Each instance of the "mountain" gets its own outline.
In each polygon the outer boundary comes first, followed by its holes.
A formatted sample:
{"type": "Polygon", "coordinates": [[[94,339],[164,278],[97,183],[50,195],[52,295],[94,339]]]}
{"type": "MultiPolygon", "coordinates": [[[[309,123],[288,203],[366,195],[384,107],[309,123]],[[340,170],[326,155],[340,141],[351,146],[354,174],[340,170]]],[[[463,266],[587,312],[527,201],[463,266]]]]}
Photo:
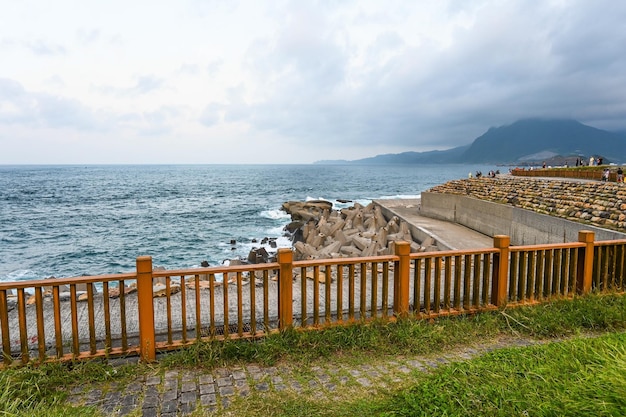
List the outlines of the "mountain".
{"type": "Polygon", "coordinates": [[[470,145],[466,145],[443,151],[413,152],[406,152],[398,154],[386,154],[358,160],[359,163],[372,164],[420,164],[435,163],[439,164],[444,163],[457,163],[460,157],[466,152],[470,145]]]}
{"type": "Polygon", "coordinates": [[[387,154],[351,161],[320,161],[315,163],[403,164],[479,163],[510,164],[522,164],[535,163],[547,160],[563,160],[567,158],[601,156],[608,162],[626,162],[626,134],[610,132],[585,125],[575,120],[563,119],[524,119],[509,125],[491,128],[468,145],[458,147],[442,151],[416,152],[406,152],[398,154],[387,154]]]}
{"type": "Polygon", "coordinates": [[[511,163],[523,161],[547,159],[558,155],[565,156],[583,156],[587,158],[592,155],[601,155],[607,160],[626,161],[626,141],[622,135],[591,127],[574,120],[527,119],[518,121],[510,125],[490,129],[480,137],[476,138],[460,159],[464,163],[511,163]]]}

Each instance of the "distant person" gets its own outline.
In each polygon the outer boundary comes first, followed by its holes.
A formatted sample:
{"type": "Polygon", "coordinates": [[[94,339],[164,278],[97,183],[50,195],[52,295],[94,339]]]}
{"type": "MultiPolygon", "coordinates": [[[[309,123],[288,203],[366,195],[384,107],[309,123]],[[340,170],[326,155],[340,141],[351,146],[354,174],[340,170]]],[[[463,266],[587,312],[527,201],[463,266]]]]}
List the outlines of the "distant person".
{"type": "Polygon", "coordinates": [[[617,168],[617,181],[618,183],[622,183],[624,182],[623,177],[623,170],[621,166],[617,168]]]}
{"type": "Polygon", "coordinates": [[[603,163],[603,159],[602,157],[598,157],[597,160],[597,165],[602,165],[603,163]]]}
{"type": "Polygon", "coordinates": [[[589,162],[589,166],[593,166],[595,162],[595,160],[593,156],[591,156],[589,162]]]}
{"type": "Polygon", "coordinates": [[[542,168],[545,169],[546,167],[546,162],[544,161],[542,165],[542,168]]]}
{"type": "Polygon", "coordinates": [[[471,177],[473,177],[471,172],[468,173],[468,178],[471,179],[473,178],[471,177]]]}
{"type": "Polygon", "coordinates": [[[602,181],[604,182],[608,182],[609,180],[610,174],[610,170],[607,168],[606,168],[603,173],[602,177],[602,181]]]}

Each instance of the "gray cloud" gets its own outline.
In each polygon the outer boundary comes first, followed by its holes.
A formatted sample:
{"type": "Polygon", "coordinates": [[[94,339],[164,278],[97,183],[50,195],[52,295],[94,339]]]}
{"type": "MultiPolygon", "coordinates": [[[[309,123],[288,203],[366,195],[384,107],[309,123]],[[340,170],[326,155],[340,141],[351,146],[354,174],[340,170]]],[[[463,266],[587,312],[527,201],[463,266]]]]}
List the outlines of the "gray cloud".
{"type": "MultiPolygon", "coordinates": [[[[448,46],[425,40],[417,45],[406,41],[397,33],[387,29],[381,32],[365,52],[366,67],[352,68],[349,58],[353,51],[333,16],[297,3],[279,20],[279,30],[275,37],[258,40],[249,50],[247,65],[265,90],[267,99],[254,105],[233,101],[224,107],[227,121],[245,119],[255,128],[272,131],[302,141],[314,140],[322,145],[340,142],[347,145],[394,145],[408,148],[420,146],[440,148],[466,144],[493,125],[507,124],[524,117],[573,117],[585,122],[596,121],[608,126],[625,119],[626,110],[621,92],[626,88],[626,57],[621,50],[626,42],[626,32],[619,29],[626,18],[626,4],[610,2],[573,2],[561,6],[542,3],[529,7],[527,3],[514,1],[494,4],[477,12],[470,28],[458,28],[453,34],[454,42],[448,46]]],[[[472,12],[457,2],[449,8],[449,13],[472,12]]],[[[396,16],[379,17],[377,21],[394,20],[396,16]]]]}
{"type": "Polygon", "coordinates": [[[48,55],[52,56],[59,55],[66,55],[66,48],[61,45],[51,43],[44,40],[39,39],[39,40],[25,42],[23,45],[37,55],[48,55]]]}
{"type": "Polygon", "coordinates": [[[47,94],[30,92],[26,90],[17,82],[10,79],[0,78],[0,123],[7,124],[20,124],[32,127],[49,127],[54,128],[67,127],[79,130],[88,130],[103,131],[108,129],[103,116],[97,114],[77,101],[47,94]]]}
{"type": "Polygon", "coordinates": [[[161,88],[165,85],[165,80],[151,75],[144,75],[135,77],[136,80],[134,86],[123,88],[108,85],[95,87],[93,88],[101,93],[120,97],[139,96],[148,94],[161,88]]]}

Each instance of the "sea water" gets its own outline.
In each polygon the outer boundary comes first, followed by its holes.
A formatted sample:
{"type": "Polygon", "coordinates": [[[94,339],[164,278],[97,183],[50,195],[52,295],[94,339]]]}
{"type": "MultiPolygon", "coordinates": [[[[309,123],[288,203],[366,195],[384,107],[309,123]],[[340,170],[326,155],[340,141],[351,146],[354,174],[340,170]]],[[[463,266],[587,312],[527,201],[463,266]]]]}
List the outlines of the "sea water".
{"type": "Polygon", "coordinates": [[[0,281],[9,281],[129,272],[134,270],[136,257],[144,255],[152,256],[154,265],[171,269],[199,267],[203,260],[213,266],[235,258],[246,258],[252,248],[260,247],[262,238],[275,238],[279,247],[289,247],[291,243],[284,235],[283,227],[291,220],[280,208],[284,201],[320,199],[332,201],[338,210],[353,203],[338,203],[337,199],[368,204],[372,199],[391,198],[417,198],[422,191],[449,180],[467,177],[469,172],[485,172],[496,167],[467,165],[349,165],[248,165],[24,166],[0,166],[0,281]]]}

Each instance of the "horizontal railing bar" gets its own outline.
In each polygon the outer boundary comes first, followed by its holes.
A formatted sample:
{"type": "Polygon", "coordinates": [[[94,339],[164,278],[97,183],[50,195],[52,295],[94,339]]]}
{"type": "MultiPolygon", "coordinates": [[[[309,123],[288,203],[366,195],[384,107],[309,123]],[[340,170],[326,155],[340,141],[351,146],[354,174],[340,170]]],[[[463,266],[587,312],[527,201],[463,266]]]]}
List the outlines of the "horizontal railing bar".
{"type": "Polygon", "coordinates": [[[35,280],[21,281],[0,282],[0,290],[36,287],[51,287],[64,285],[83,284],[98,283],[125,280],[136,280],[136,274],[132,273],[127,274],[116,274],[112,275],[90,276],[63,278],[52,278],[35,280]]]}
{"type": "Polygon", "coordinates": [[[395,255],[379,255],[381,256],[363,257],[340,258],[320,259],[297,261],[293,261],[293,267],[304,267],[327,266],[358,264],[369,264],[375,262],[381,263],[384,262],[393,262],[399,260],[399,257],[395,255]]]}
{"type": "Polygon", "coordinates": [[[580,242],[572,242],[570,243],[559,243],[536,245],[510,246],[509,248],[511,252],[530,252],[542,250],[565,249],[581,248],[586,246],[585,244],[580,242]]]}
{"type": "Polygon", "coordinates": [[[153,277],[164,277],[187,276],[204,275],[226,273],[232,273],[254,271],[275,270],[279,269],[279,263],[266,263],[264,264],[254,264],[230,266],[219,266],[203,268],[178,269],[176,270],[154,270],[152,273],[153,277]]]}
{"type": "Polygon", "coordinates": [[[435,251],[430,252],[426,252],[412,253],[409,255],[411,260],[423,258],[436,257],[442,257],[455,256],[459,255],[462,256],[466,255],[483,254],[498,253],[498,249],[494,248],[477,248],[479,249],[459,250],[435,251]]]}
{"type": "Polygon", "coordinates": [[[596,241],[594,242],[594,246],[598,247],[599,246],[611,246],[622,245],[626,245],[626,239],[620,239],[620,240],[600,241],[596,241]]]}

